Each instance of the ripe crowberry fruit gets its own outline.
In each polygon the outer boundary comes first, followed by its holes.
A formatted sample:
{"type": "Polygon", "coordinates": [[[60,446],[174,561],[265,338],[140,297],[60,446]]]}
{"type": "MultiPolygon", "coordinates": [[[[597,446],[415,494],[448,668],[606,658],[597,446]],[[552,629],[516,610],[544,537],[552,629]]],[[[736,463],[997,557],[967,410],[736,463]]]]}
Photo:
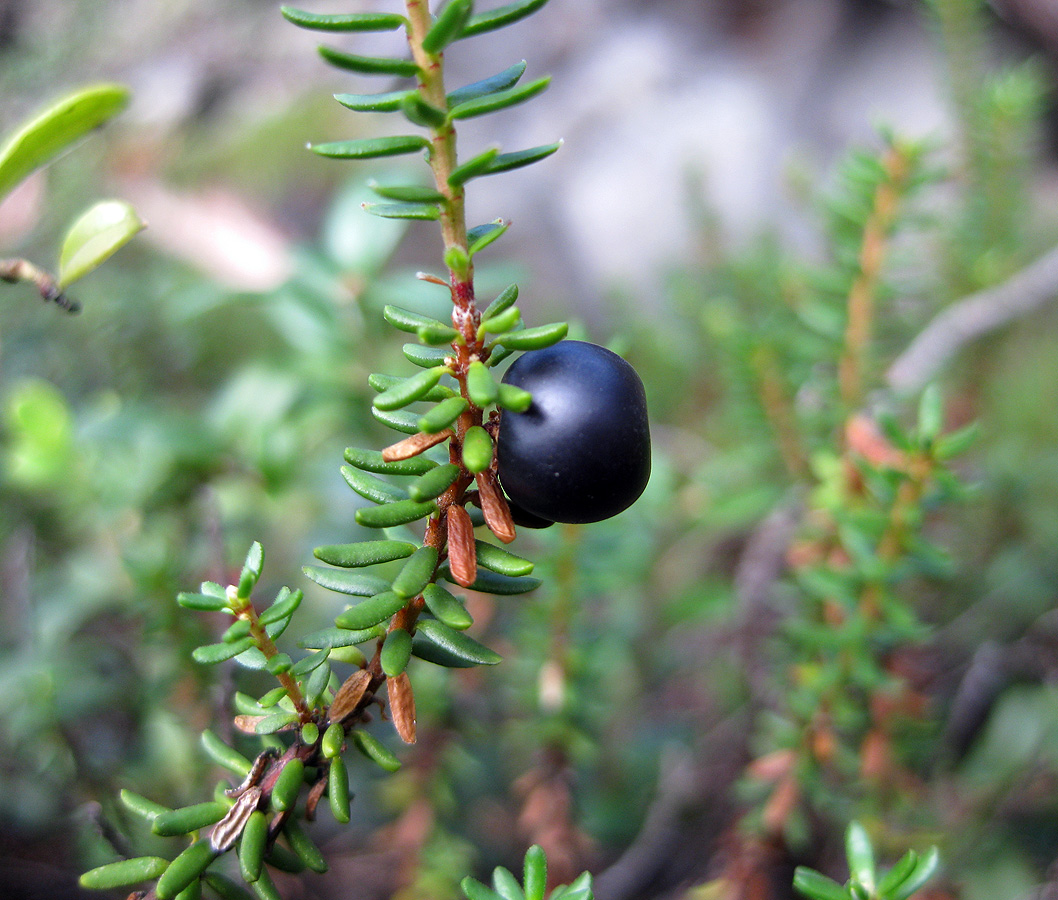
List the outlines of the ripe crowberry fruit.
{"type": "Polygon", "coordinates": [[[502,412],[498,442],[498,470],[501,483],[511,503],[515,521],[536,528],[552,522],[583,523],[604,520],[628,508],[643,492],[650,474],[650,443],[644,386],[632,366],[612,351],[590,343],[569,340],[541,350],[524,352],[510,367],[502,380],[532,393],[533,401],[525,413],[502,412]]]}

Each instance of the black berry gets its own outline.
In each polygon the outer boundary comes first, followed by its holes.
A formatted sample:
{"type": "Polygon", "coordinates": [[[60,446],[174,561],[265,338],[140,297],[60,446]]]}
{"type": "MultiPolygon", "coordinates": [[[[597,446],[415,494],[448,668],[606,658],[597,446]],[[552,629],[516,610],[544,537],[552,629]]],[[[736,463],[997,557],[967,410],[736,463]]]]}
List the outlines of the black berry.
{"type": "Polygon", "coordinates": [[[528,527],[539,527],[549,521],[583,523],[604,520],[628,508],[643,492],[650,474],[650,443],[644,386],[633,367],[616,354],[598,345],[577,341],[563,341],[545,349],[526,352],[511,365],[502,381],[530,391],[534,400],[526,413],[502,412],[498,442],[498,470],[502,486],[518,514],[525,512],[540,523],[528,527]]]}

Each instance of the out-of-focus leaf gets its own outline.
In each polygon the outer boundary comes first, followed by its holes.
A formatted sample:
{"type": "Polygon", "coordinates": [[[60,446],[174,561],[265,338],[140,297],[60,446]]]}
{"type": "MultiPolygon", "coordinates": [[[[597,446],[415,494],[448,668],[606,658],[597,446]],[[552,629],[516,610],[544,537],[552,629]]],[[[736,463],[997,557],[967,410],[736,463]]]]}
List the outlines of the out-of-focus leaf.
{"type": "Polygon", "coordinates": [[[95,204],[83,213],[70,228],[61,247],[58,274],[58,286],[61,290],[91,272],[134,237],[145,225],[130,204],[119,200],[105,200],[95,204]]]}
{"type": "Polygon", "coordinates": [[[76,141],[124,109],[129,102],[130,92],[126,87],[117,84],[103,83],[83,87],[63,96],[20,125],[0,146],[0,200],[34,170],[45,165],[76,141]]]}
{"type": "Polygon", "coordinates": [[[293,24],[306,29],[322,31],[339,32],[390,31],[403,26],[407,22],[403,16],[395,13],[371,12],[340,14],[322,14],[305,11],[289,6],[282,6],[280,10],[282,15],[293,24]]]}

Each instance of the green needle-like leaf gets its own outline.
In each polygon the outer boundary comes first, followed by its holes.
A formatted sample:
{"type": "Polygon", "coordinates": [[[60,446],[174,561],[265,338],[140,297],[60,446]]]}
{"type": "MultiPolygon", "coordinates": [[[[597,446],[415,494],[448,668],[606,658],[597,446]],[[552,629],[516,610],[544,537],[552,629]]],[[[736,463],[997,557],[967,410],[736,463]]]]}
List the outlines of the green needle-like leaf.
{"type": "Polygon", "coordinates": [[[529,83],[467,101],[449,110],[449,118],[458,120],[484,115],[514,106],[527,101],[545,90],[550,83],[550,76],[545,76],[529,83]]]}
{"type": "Polygon", "coordinates": [[[490,164],[486,171],[480,174],[487,175],[496,174],[527,166],[543,159],[555,153],[562,145],[562,140],[554,143],[535,147],[524,150],[501,154],[490,164]]]}
{"type": "Polygon", "coordinates": [[[301,826],[297,819],[292,817],[288,819],[283,829],[291,848],[302,860],[308,869],[319,874],[327,872],[328,866],[320,850],[301,826]]]}
{"type": "Polygon", "coordinates": [[[393,411],[383,411],[373,407],[371,411],[373,418],[388,427],[399,432],[411,435],[421,430],[418,424],[418,417],[413,413],[401,410],[393,411]]]}
{"type": "Polygon", "coordinates": [[[419,135],[401,135],[387,137],[358,139],[309,145],[312,151],[325,157],[343,159],[367,159],[401,155],[417,152],[429,145],[426,139],[419,135]]]}
{"type": "Polygon", "coordinates": [[[443,51],[445,47],[458,37],[469,18],[472,12],[473,0],[450,0],[441,11],[423,39],[422,47],[425,52],[431,55],[436,55],[443,51]]]}
{"type": "Polygon", "coordinates": [[[397,306],[388,305],[383,308],[383,316],[388,323],[399,330],[410,333],[416,333],[420,327],[429,326],[444,327],[443,323],[437,320],[397,306]]]}
{"type": "Polygon", "coordinates": [[[110,890],[146,881],[152,881],[158,878],[169,865],[169,860],[158,857],[141,857],[133,859],[122,860],[95,868],[80,876],[79,883],[84,888],[94,890],[110,890]]]}
{"type": "Polygon", "coordinates": [[[224,816],[228,808],[225,804],[215,801],[209,801],[186,807],[167,811],[158,815],[152,823],[152,833],[161,836],[174,836],[183,835],[204,828],[217,822],[224,816]]]}
{"type": "Polygon", "coordinates": [[[200,664],[216,664],[235,657],[255,646],[254,638],[249,636],[236,641],[216,643],[195,648],[192,652],[193,659],[200,664]]]}
{"type": "Polygon", "coordinates": [[[476,545],[478,564],[493,572],[513,577],[517,577],[530,574],[534,568],[534,563],[517,556],[502,548],[488,542],[477,540],[476,545]]]}
{"type": "Polygon", "coordinates": [[[385,770],[391,772],[397,771],[401,766],[401,761],[377,739],[371,734],[360,729],[356,729],[350,732],[350,737],[357,749],[368,758],[385,770]]]}
{"type": "Polygon", "coordinates": [[[408,494],[411,499],[421,502],[437,498],[454,483],[460,472],[460,467],[453,463],[447,463],[436,468],[418,478],[408,486],[408,494]]]}
{"type": "Polygon", "coordinates": [[[350,798],[347,768],[341,756],[335,756],[331,761],[328,776],[328,795],[330,807],[335,820],[343,824],[350,822],[350,798]]]}
{"type": "Polygon", "coordinates": [[[363,112],[395,112],[401,109],[405,97],[411,93],[418,93],[413,90],[401,90],[372,94],[361,94],[339,93],[334,95],[334,99],[343,106],[354,111],[363,112]]]}
{"type": "Polygon", "coordinates": [[[436,504],[432,502],[420,503],[409,499],[372,507],[361,508],[356,511],[355,518],[358,524],[373,528],[389,528],[415,521],[430,515],[437,510],[436,504]]]}
{"type": "Polygon", "coordinates": [[[501,900],[503,899],[490,888],[470,876],[466,876],[460,883],[460,887],[467,899],[468,900],[501,900]]]}
{"type": "Polygon", "coordinates": [[[401,408],[424,397],[433,388],[437,385],[447,370],[443,367],[436,367],[421,371],[401,381],[384,391],[373,399],[373,404],[377,409],[389,411],[401,408]]]}
{"type": "Polygon", "coordinates": [[[79,88],[63,96],[20,125],[0,146],[0,200],[33,171],[47,164],[74,143],[124,109],[129,102],[130,91],[122,85],[104,83],[79,88]]]}
{"type": "Polygon", "coordinates": [[[215,763],[230,770],[240,777],[244,777],[250,770],[252,763],[236,750],[229,746],[210,730],[206,729],[202,732],[201,743],[205,751],[215,763]]]}
{"type": "Polygon", "coordinates": [[[473,624],[473,620],[463,604],[457,597],[436,583],[432,583],[427,585],[423,591],[423,596],[427,607],[434,616],[441,622],[454,630],[461,631],[466,629],[473,624]]]}
{"type": "Polygon", "coordinates": [[[510,331],[518,326],[521,317],[521,313],[517,306],[510,306],[500,312],[488,317],[483,317],[478,330],[479,337],[489,334],[499,334],[510,331]]]}
{"type": "Polygon", "coordinates": [[[394,579],[392,589],[396,595],[407,600],[415,597],[420,594],[432,578],[438,562],[438,552],[434,547],[424,546],[418,549],[405,563],[397,577],[394,579]]]}
{"type": "Polygon", "coordinates": [[[457,188],[476,177],[489,173],[489,168],[500,154],[499,147],[490,147],[481,153],[459,165],[452,171],[447,180],[450,186],[457,188]]]}
{"type": "Polygon", "coordinates": [[[876,875],[874,853],[869,836],[861,823],[853,820],[847,829],[845,842],[847,859],[851,878],[864,887],[868,893],[873,893],[876,883],[876,875]]]}
{"type": "Polygon", "coordinates": [[[424,346],[420,344],[404,344],[401,351],[407,359],[414,364],[427,368],[444,363],[446,357],[451,353],[451,349],[424,346]]]}
{"type": "Polygon", "coordinates": [[[90,273],[134,237],[146,226],[128,203],[118,200],[105,200],[97,203],[84,212],[70,228],[63,242],[60,254],[58,278],[58,287],[62,289],[90,273]]]}
{"type": "Polygon", "coordinates": [[[463,463],[471,473],[477,474],[485,471],[491,465],[493,457],[493,442],[491,437],[482,426],[473,426],[467,430],[464,437],[462,451],[462,457],[463,463]]]}
{"type": "Polygon", "coordinates": [[[468,251],[471,257],[479,252],[503,235],[509,227],[509,222],[497,221],[472,228],[468,232],[468,251]]]}
{"type": "Polygon", "coordinates": [[[417,185],[384,185],[371,181],[367,184],[373,192],[386,199],[407,202],[430,203],[441,203],[445,201],[445,196],[432,187],[417,185]]]}
{"type": "Polygon", "coordinates": [[[343,477],[349,486],[364,498],[376,503],[385,503],[408,498],[408,493],[403,489],[350,466],[342,466],[340,470],[343,477]]]}
{"type": "Polygon", "coordinates": [[[415,545],[407,542],[388,540],[379,540],[337,545],[330,545],[318,547],[313,551],[316,558],[326,563],[344,568],[365,567],[408,557],[417,549],[415,545]]]}
{"type": "Polygon", "coordinates": [[[400,219],[418,221],[430,221],[437,220],[440,216],[440,209],[436,204],[427,203],[395,202],[393,203],[363,203],[362,208],[369,214],[388,219],[400,219]]]}
{"type": "Polygon", "coordinates": [[[436,467],[437,463],[423,456],[416,456],[408,459],[389,462],[383,458],[383,454],[379,451],[348,447],[344,452],[344,457],[347,462],[359,469],[378,474],[419,476],[436,467]]]}
{"type": "Polygon", "coordinates": [[[280,9],[282,15],[293,24],[306,29],[319,31],[338,32],[391,31],[406,25],[406,19],[400,14],[373,12],[342,14],[320,14],[306,11],[283,5],[280,9]]]}
{"type": "Polygon", "coordinates": [[[412,637],[405,629],[397,628],[388,633],[380,653],[380,663],[383,671],[389,678],[395,678],[401,675],[406,668],[411,655],[412,643],[412,637]]]}
{"type": "Polygon", "coordinates": [[[390,584],[381,577],[357,571],[350,571],[343,569],[329,569],[313,566],[304,566],[303,570],[304,574],[320,586],[332,591],[353,596],[371,597],[388,589],[390,584]]]}
{"type": "Polygon", "coordinates": [[[463,29],[460,35],[461,39],[473,36],[510,25],[532,14],[544,6],[549,0],[519,0],[514,2],[483,13],[472,16],[463,29]]]}
{"type": "Polygon", "coordinates": [[[499,386],[485,365],[476,359],[468,368],[466,379],[467,391],[471,401],[480,408],[486,407],[496,402],[499,394],[499,386]]]}
{"type": "Polygon", "coordinates": [[[793,884],[795,889],[811,900],[850,900],[850,896],[844,887],[831,879],[812,869],[800,865],[795,869],[793,884]]]}
{"type": "Polygon", "coordinates": [[[523,60],[497,74],[457,89],[448,94],[447,102],[450,109],[460,104],[511,88],[519,81],[527,66],[527,61],[523,60]]]}
{"type": "Polygon", "coordinates": [[[438,620],[430,619],[421,619],[417,624],[412,653],[417,657],[444,667],[453,668],[464,668],[482,665],[495,665],[502,661],[501,656],[462,632],[453,630],[438,620]]]}
{"type": "Polygon", "coordinates": [[[335,620],[336,627],[352,630],[365,630],[388,620],[396,613],[406,605],[406,599],[391,591],[385,591],[362,602],[342,612],[335,620]]]}
{"type": "Polygon", "coordinates": [[[532,403],[532,393],[511,384],[500,383],[499,387],[498,404],[501,408],[515,412],[522,413],[528,410],[532,403]]]}
{"type": "Polygon", "coordinates": [[[546,889],[547,871],[547,862],[545,853],[539,845],[533,845],[526,853],[524,864],[523,889],[527,900],[543,900],[546,889]]]}
{"type": "Polygon", "coordinates": [[[891,893],[889,900],[907,900],[927,882],[936,872],[940,864],[939,850],[935,847],[931,847],[918,861],[913,871],[902,884],[891,893]]]}
{"type": "Polygon", "coordinates": [[[515,350],[534,350],[546,348],[562,340],[568,332],[568,324],[563,322],[550,324],[522,330],[509,332],[496,338],[496,344],[515,350]]]}
{"type": "Polygon", "coordinates": [[[453,397],[439,403],[426,413],[417,419],[415,430],[430,434],[438,434],[453,424],[468,406],[468,402],[463,397],[453,397]]]}
{"type": "Polygon", "coordinates": [[[411,60],[364,56],[346,53],[325,45],[321,45],[318,50],[322,58],[330,64],[341,69],[369,75],[386,75],[404,77],[413,77],[417,75],[419,70],[415,62],[411,60]]]}
{"type": "Polygon", "coordinates": [[[260,878],[267,844],[269,819],[262,810],[256,810],[249,816],[240,839],[238,854],[241,874],[247,883],[252,884],[260,878]]]}
{"type": "Polygon", "coordinates": [[[499,865],[493,870],[492,887],[503,900],[525,900],[525,895],[521,886],[511,871],[499,865]]]}
{"type": "Polygon", "coordinates": [[[218,854],[211,846],[208,840],[199,840],[187,848],[171,862],[156,884],[154,892],[158,900],[171,900],[198,878],[213,861],[218,854]]]}

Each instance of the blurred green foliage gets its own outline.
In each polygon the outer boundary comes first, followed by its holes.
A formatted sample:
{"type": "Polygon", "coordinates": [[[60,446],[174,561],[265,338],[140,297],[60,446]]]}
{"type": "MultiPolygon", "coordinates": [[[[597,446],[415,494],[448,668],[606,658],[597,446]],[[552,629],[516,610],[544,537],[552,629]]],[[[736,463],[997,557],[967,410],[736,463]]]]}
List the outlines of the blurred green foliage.
{"type": "MultiPolygon", "coordinates": [[[[818,671],[803,646],[827,636],[794,578],[774,578],[764,605],[743,605],[747,550],[775,510],[842,506],[826,488],[840,478],[842,427],[861,401],[910,429],[916,408],[884,391],[884,369],[936,311],[970,291],[1000,282],[1056,241],[1058,222],[1036,199],[1042,73],[1033,66],[993,70],[982,56],[984,24],[957,0],[932,0],[948,59],[962,146],[926,149],[876,293],[880,311],[864,367],[865,395],[843,405],[838,377],[855,256],[888,143],[855,151],[805,208],[827,257],[808,265],[771,234],[731,253],[719,223],[703,223],[703,259],[679,262],[665,284],[665,303],[625,304],[611,327],[646,382],[658,439],[654,475],[643,501],[612,522],[521,535],[545,585],[528,598],[475,598],[474,614],[506,661],[482,674],[423,670],[416,685],[421,739],[396,776],[356,775],[356,821],[331,844],[355,869],[384,857],[399,873],[374,889],[410,897],[453,897],[469,867],[517,860],[529,842],[544,844],[560,879],[612,861],[636,839],[663,783],[660,763],[675,746],[695,761],[703,803],[686,800],[663,862],[679,875],[651,874],[652,890],[673,890],[704,835],[725,833],[768,798],[741,769],[803,735],[790,673],[818,671]]],[[[64,860],[71,870],[106,858],[98,826],[83,822],[88,803],[102,803],[102,820],[125,824],[113,797],[124,786],[171,804],[198,802],[214,784],[197,742],[200,729],[227,718],[229,689],[190,661],[191,647],[218,638],[209,619],[178,611],[175,594],[204,579],[230,582],[250,540],[269,547],[266,593],[310,560],[313,545],[364,537],[337,466],[345,445],[379,446],[366,376],[403,360],[380,311],[392,302],[444,319],[447,297],[416,280],[399,255],[404,226],[363,216],[368,168],[338,187],[316,234],[294,249],[295,274],[271,292],[231,290],[141,241],[82,284],[83,315],[68,319],[41,305],[28,287],[3,287],[0,331],[0,823],[25,857],[77,840],[82,858],[64,860]]],[[[803,772],[804,816],[785,833],[789,855],[843,878],[837,849],[849,815],[863,819],[889,863],[909,846],[942,846],[945,897],[1016,896],[1044,882],[1058,851],[1054,585],[1058,580],[1058,363],[1052,347],[1058,312],[1047,308],[968,349],[943,375],[945,431],[978,421],[979,440],[953,464],[972,493],[955,504],[923,508],[922,531],[948,554],[886,583],[909,616],[901,678],[925,703],[892,737],[901,776],[883,802],[860,784],[803,772]]],[[[125,138],[109,136],[55,167],[42,223],[15,243],[20,254],[49,245],[86,195],[102,159],[125,138]]],[[[236,186],[251,178],[240,152],[199,163],[236,186]]],[[[333,597],[302,579],[309,619],[330,623],[333,597]]],[[[269,133],[305,135],[304,107],[261,126],[269,133]]],[[[507,284],[509,272],[496,265],[479,273],[482,296],[507,284]]],[[[298,172],[262,153],[252,167],[297,181],[298,172]]],[[[863,747],[849,741],[842,764],[855,774],[863,747]]],[[[717,874],[690,873],[705,898],[717,874]]]]}

